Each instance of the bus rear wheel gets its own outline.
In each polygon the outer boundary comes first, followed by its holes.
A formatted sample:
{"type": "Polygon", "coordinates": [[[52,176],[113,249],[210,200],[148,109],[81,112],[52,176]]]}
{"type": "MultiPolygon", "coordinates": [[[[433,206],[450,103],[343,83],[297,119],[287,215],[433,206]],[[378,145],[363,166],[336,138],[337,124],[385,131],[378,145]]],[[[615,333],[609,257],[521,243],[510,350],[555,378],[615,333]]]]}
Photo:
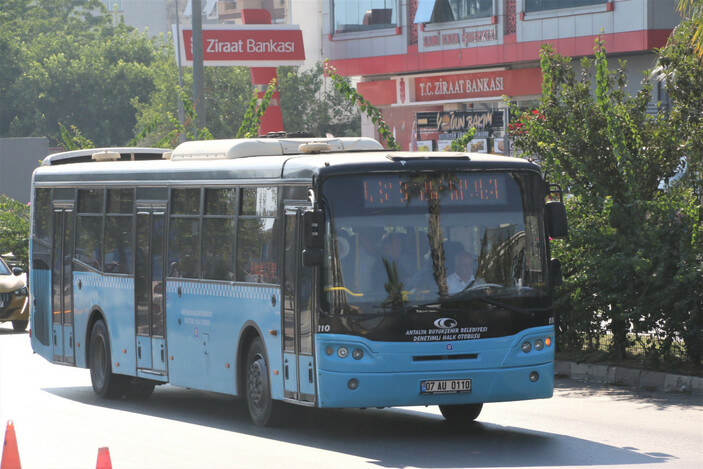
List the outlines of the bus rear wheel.
{"type": "Polygon", "coordinates": [[[443,405],[439,405],[440,411],[446,420],[452,423],[466,423],[474,421],[480,414],[483,406],[482,402],[478,404],[443,405]]]}
{"type": "Polygon", "coordinates": [[[264,345],[260,338],[256,338],[251,344],[248,351],[246,360],[245,371],[246,397],[250,416],[254,424],[261,426],[271,425],[275,422],[277,406],[271,396],[271,391],[270,380],[264,345]]]}
{"type": "Polygon", "coordinates": [[[104,321],[98,320],[94,325],[91,332],[90,341],[90,353],[89,358],[91,382],[94,391],[100,398],[119,398],[125,395],[129,389],[129,377],[112,373],[111,366],[111,353],[109,336],[104,321]]]}

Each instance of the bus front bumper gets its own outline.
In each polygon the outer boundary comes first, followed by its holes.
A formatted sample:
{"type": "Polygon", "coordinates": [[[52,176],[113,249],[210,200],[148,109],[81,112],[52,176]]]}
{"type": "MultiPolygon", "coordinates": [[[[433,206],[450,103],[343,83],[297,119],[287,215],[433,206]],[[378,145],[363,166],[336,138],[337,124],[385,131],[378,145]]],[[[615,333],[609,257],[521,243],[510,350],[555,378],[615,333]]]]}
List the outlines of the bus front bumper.
{"type": "Polygon", "coordinates": [[[428,405],[444,405],[495,402],[547,398],[553,396],[554,374],[554,367],[552,362],[544,364],[519,367],[457,371],[423,372],[364,373],[348,373],[332,372],[321,370],[318,375],[318,407],[333,408],[382,407],[428,405]],[[470,390],[455,392],[423,393],[423,383],[429,380],[438,381],[459,380],[463,383],[470,379],[470,390]]]}

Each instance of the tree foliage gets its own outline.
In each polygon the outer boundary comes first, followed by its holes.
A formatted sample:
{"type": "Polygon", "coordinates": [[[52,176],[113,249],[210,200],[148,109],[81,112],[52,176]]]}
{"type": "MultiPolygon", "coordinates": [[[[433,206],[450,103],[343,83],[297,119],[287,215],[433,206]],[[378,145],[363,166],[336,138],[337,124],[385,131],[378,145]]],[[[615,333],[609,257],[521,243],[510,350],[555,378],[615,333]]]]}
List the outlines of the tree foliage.
{"type": "Polygon", "coordinates": [[[20,267],[27,271],[28,265],[29,227],[30,212],[28,205],[18,202],[3,194],[0,194],[0,246],[2,250],[1,255],[9,252],[13,253],[17,260],[20,267]]]}
{"type": "Polygon", "coordinates": [[[279,87],[281,91],[281,107],[284,125],[289,132],[298,133],[304,132],[323,137],[329,133],[335,136],[351,136],[360,135],[360,122],[359,113],[354,102],[350,101],[334,87],[329,89],[325,86],[322,63],[317,63],[314,67],[306,71],[291,67],[282,67],[278,69],[279,87]]]}
{"type": "Polygon", "coordinates": [[[148,100],[154,89],[157,57],[160,51],[158,41],[123,24],[113,25],[101,2],[94,0],[11,0],[3,3],[1,13],[3,26],[0,30],[0,42],[18,55],[2,53],[3,66],[0,70],[0,136],[48,136],[55,144],[61,140],[59,122],[79,129],[84,136],[100,146],[125,144],[132,136],[136,120],[132,99],[148,100]]]}
{"type": "Polygon", "coordinates": [[[385,141],[388,149],[395,150],[400,150],[400,147],[387,124],[383,118],[380,110],[374,106],[352,87],[348,80],[337,73],[335,68],[328,63],[325,63],[325,74],[331,78],[336,89],[349,101],[358,105],[361,112],[366,114],[376,126],[381,139],[385,141]]]}
{"type": "MultiPolygon", "coordinates": [[[[582,59],[579,73],[568,59],[558,55],[547,44],[541,49],[543,88],[540,107],[535,111],[522,114],[514,136],[517,147],[527,154],[540,160],[553,182],[559,183],[569,194],[566,200],[571,233],[567,240],[554,243],[554,253],[565,261],[564,283],[558,295],[556,307],[561,313],[559,324],[562,345],[580,348],[586,343],[594,346],[605,328],[613,334],[612,353],[622,359],[633,340],[639,340],[652,360],[664,358],[676,345],[676,339],[682,338],[689,358],[697,364],[701,361],[703,252],[701,246],[700,202],[691,186],[682,183],[664,188],[664,184],[696,158],[688,150],[702,130],[694,131],[686,121],[700,119],[700,111],[690,110],[688,101],[693,95],[672,93],[672,110],[663,109],[655,116],[646,113],[653,85],[646,79],[637,95],[631,96],[625,91],[626,80],[623,63],[614,71],[608,70],[604,43],[597,39],[593,59],[582,59]]],[[[700,67],[686,70],[687,80],[695,80],[703,74],[700,67]]],[[[680,72],[677,64],[688,56],[676,53],[669,66],[680,72]]]]}
{"type": "MultiPolygon", "coordinates": [[[[317,136],[358,134],[360,130],[358,114],[353,105],[336,91],[324,91],[322,85],[322,64],[304,72],[298,67],[279,67],[278,72],[278,87],[284,127],[289,132],[306,132],[317,136]]],[[[207,127],[214,138],[230,138],[247,133],[252,136],[258,132],[250,128],[253,121],[258,129],[261,115],[255,119],[253,108],[264,110],[257,98],[252,101],[252,87],[249,68],[245,67],[206,67],[205,72],[205,94],[208,110],[207,127]],[[244,127],[248,128],[244,133],[239,131],[244,127]]],[[[163,69],[163,77],[157,80],[157,88],[150,102],[135,104],[138,109],[138,129],[150,128],[149,133],[138,137],[139,144],[157,144],[173,127],[172,120],[176,114],[177,92],[177,71],[174,60],[170,59],[163,69]]],[[[192,82],[190,76],[185,76],[184,88],[192,82]]]]}
{"type": "Polygon", "coordinates": [[[699,59],[703,60],[703,0],[679,0],[678,5],[678,11],[686,18],[692,22],[693,34],[691,38],[691,44],[699,59]]]}

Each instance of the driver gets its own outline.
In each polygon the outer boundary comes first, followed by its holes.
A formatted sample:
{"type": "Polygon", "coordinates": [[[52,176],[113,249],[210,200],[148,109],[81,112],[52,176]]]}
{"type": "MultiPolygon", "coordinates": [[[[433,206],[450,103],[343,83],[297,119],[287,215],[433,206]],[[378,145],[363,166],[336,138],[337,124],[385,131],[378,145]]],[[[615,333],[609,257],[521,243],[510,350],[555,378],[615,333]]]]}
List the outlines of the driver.
{"type": "Polygon", "coordinates": [[[476,269],[477,265],[476,258],[472,253],[464,251],[458,254],[455,260],[455,272],[447,277],[447,285],[449,294],[454,294],[460,292],[469,287],[477,283],[483,283],[483,280],[475,278],[476,269]]]}

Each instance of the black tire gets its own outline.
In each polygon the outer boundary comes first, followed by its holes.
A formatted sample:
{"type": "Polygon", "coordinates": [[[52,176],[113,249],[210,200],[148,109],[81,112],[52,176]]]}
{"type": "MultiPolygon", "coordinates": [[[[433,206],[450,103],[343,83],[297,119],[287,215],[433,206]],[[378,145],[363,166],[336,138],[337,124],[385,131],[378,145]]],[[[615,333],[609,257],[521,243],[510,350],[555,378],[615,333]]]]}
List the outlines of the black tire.
{"type": "Polygon", "coordinates": [[[111,354],[109,337],[105,324],[102,320],[98,320],[94,325],[91,332],[90,341],[90,350],[89,359],[91,382],[95,393],[102,398],[120,398],[127,394],[129,390],[129,377],[112,373],[111,366],[111,354]]]}
{"type": "Polygon", "coordinates": [[[269,371],[264,346],[260,338],[256,338],[251,344],[248,351],[245,366],[245,375],[246,397],[250,416],[253,423],[259,426],[265,426],[275,424],[276,422],[278,403],[274,402],[271,396],[271,391],[269,371]]]}
{"type": "Polygon", "coordinates": [[[13,330],[17,332],[21,332],[26,330],[28,324],[28,320],[16,320],[12,321],[13,330]]]}
{"type": "Polygon", "coordinates": [[[478,404],[445,405],[439,405],[439,408],[442,414],[447,421],[453,423],[469,423],[475,421],[480,414],[484,404],[480,403],[478,404]]]}

